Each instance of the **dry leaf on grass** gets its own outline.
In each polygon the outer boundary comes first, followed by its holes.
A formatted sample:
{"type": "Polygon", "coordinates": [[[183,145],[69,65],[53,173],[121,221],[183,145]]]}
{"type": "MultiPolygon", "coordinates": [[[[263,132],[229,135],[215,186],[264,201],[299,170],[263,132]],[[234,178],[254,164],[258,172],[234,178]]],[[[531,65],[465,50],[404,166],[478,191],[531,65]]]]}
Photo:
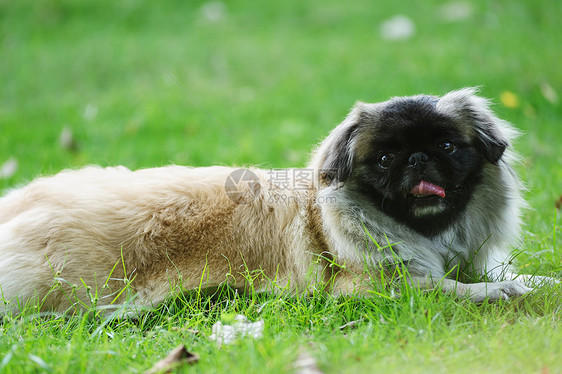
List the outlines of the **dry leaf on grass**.
{"type": "Polygon", "coordinates": [[[358,320],[351,321],[339,327],[340,331],[344,331],[349,330],[356,328],[358,324],[359,324],[364,320],[362,319],[358,320]]]}
{"type": "Polygon", "coordinates": [[[61,147],[65,150],[70,151],[77,151],[78,149],[78,145],[75,139],[74,135],[72,131],[69,127],[64,127],[61,132],[59,136],[59,143],[61,147]]]}
{"type": "Polygon", "coordinates": [[[199,361],[199,356],[186,350],[185,345],[181,345],[172,351],[163,359],[159,361],[149,370],[144,373],[147,374],[166,373],[179,366],[187,364],[193,364],[199,361]]]}

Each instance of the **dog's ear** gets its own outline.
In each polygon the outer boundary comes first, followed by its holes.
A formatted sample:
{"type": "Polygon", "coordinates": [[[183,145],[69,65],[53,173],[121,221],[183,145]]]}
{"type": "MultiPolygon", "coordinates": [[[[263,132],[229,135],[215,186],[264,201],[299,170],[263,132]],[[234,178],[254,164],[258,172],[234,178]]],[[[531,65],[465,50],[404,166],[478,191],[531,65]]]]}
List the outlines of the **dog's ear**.
{"type": "Polygon", "coordinates": [[[361,120],[363,103],[358,102],[354,107],[342,123],[336,127],[320,145],[314,153],[310,167],[318,171],[321,183],[327,185],[340,185],[346,182],[352,173],[355,161],[355,141],[361,120]]]}
{"type": "Polygon", "coordinates": [[[460,117],[462,122],[469,125],[466,128],[470,137],[474,139],[475,146],[479,151],[490,163],[497,164],[507,148],[510,144],[510,140],[518,134],[507,122],[500,119],[494,114],[490,108],[490,102],[486,99],[476,95],[477,90],[474,88],[466,88],[460,90],[451,92],[441,98],[437,104],[437,109],[450,115],[452,114],[460,117]]]}
{"type": "Polygon", "coordinates": [[[475,140],[476,147],[484,156],[488,161],[494,164],[498,163],[509,143],[497,130],[494,123],[493,118],[484,118],[474,120],[478,123],[475,127],[476,131],[476,142],[475,140]]]}
{"type": "Polygon", "coordinates": [[[345,129],[337,134],[337,136],[333,141],[324,161],[320,169],[321,177],[330,183],[345,183],[350,176],[354,165],[354,153],[352,141],[355,135],[357,129],[357,125],[355,125],[345,129]]]}

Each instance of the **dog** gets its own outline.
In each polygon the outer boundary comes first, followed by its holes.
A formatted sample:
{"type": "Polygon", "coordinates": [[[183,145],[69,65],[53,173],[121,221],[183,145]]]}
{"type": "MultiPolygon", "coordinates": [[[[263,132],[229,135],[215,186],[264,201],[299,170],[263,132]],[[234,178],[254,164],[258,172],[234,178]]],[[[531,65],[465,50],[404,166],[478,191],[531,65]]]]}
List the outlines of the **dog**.
{"type": "Polygon", "coordinates": [[[200,167],[170,166],[132,171],[124,167],[87,167],[37,179],[0,199],[0,287],[4,303],[0,303],[0,311],[18,312],[26,305],[39,305],[42,310],[63,311],[96,305],[100,307],[123,304],[131,294],[138,306],[152,307],[162,302],[176,290],[206,289],[226,284],[236,288],[246,288],[250,282],[254,291],[277,289],[299,294],[317,286],[335,295],[356,293],[367,295],[380,272],[407,276],[409,283],[426,288],[434,287],[479,302],[520,296],[530,291],[528,276],[517,277],[509,267],[511,246],[518,244],[523,206],[522,186],[512,166],[518,158],[510,146],[517,130],[494,114],[487,100],[477,95],[476,89],[464,88],[439,97],[427,95],[395,98],[376,104],[358,102],[340,125],[316,148],[306,169],[261,170],[256,168],[200,167]]]}

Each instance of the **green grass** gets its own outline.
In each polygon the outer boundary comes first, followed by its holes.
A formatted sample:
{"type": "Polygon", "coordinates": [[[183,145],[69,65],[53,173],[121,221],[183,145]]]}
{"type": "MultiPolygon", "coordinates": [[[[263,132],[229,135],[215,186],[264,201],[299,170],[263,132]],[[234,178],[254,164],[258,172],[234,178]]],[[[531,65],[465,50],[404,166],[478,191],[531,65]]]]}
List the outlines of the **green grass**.
{"type": "MultiPolygon", "coordinates": [[[[394,96],[421,93],[441,94],[463,86],[480,85],[484,96],[491,97],[500,116],[515,124],[524,133],[515,146],[524,157],[519,171],[529,188],[527,196],[531,207],[525,214],[526,230],[518,259],[522,271],[561,276],[560,213],[555,211],[554,202],[562,194],[561,101],[548,100],[544,86],[560,90],[562,79],[559,21],[562,14],[562,3],[555,1],[473,1],[471,17],[457,22],[444,22],[439,15],[442,2],[389,3],[289,0],[274,2],[226,1],[224,16],[215,23],[202,16],[202,1],[152,3],[72,0],[0,1],[0,165],[13,156],[19,164],[16,174],[0,181],[0,190],[11,188],[40,175],[89,164],[122,165],[135,168],[173,163],[191,165],[232,164],[268,167],[305,166],[310,148],[341,120],[356,100],[379,101],[394,96]],[[417,32],[411,39],[398,42],[380,39],[380,22],[399,13],[414,20],[417,32]],[[78,147],[77,152],[61,148],[58,139],[63,128],[72,128],[78,147]],[[514,108],[503,105],[499,97],[508,90],[519,98],[514,108]],[[97,108],[96,116],[85,117],[86,107],[97,108]]],[[[31,309],[19,317],[6,317],[0,325],[0,372],[142,372],[181,342],[202,357],[199,363],[182,371],[207,372],[289,372],[297,356],[306,348],[326,373],[354,372],[562,372],[561,289],[558,285],[516,301],[479,306],[442,295],[405,289],[398,299],[331,298],[320,295],[304,299],[267,295],[233,296],[212,301],[192,293],[134,320],[107,321],[91,312],[82,316],[36,316],[31,309]],[[208,339],[213,323],[231,312],[266,321],[264,337],[256,342],[248,339],[220,348],[208,339]],[[341,331],[339,327],[350,321],[360,321],[354,329],[341,331]]]]}

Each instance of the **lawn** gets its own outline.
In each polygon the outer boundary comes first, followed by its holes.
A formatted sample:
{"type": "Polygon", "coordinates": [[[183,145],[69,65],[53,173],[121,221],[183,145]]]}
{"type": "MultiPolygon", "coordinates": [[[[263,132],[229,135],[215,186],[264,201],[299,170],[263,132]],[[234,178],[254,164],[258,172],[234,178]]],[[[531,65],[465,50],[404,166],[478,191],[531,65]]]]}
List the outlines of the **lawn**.
{"type": "MultiPolygon", "coordinates": [[[[120,165],[136,168],[174,164],[193,165],[256,165],[267,168],[305,166],[311,148],[342,120],[355,101],[377,102],[395,96],[423,93],[440,94],[465,86],[481,86],[481,94],[493,100],[495,111],[523,132],[516,145],[523,158],[518,170],[529,188],[525,232],[517,265],[523,272],[562,277],[561,212],[554,207],[562,192],[562,93],[561,2],[545,0],[450,2],[386,2],[329,0],[261,2],[247,0],[154,2],[93,0],[0,0],[0,191],[20,185],[34,177],[89,164],[120,165]],[[414,23],[413,33],[402,39],[387,39],[380,33],[384,21],[403,14],[414,23]]],[[[435,292],[422,292],[403,286],[399,296],[364,299],[351,297],[336,299],[320,294],[304,299],[263,294],[233,295],[211,299],[199,294],[187,294],[135,319],[107,319],[92,312],[76,316],[37,315],[32,309],[20,316],[6,316],[0,323],[0,372],[143,372],[181,343],[201,357],[197,365],[180,367],[177,372],[290,372],[303,352],[313,358],[321,372],[542,373],[562,372],[562,287],[558,284],[521,299],[479,306],[435,292]],[[244,314],[252,321],[264,320],[265,327],[262,339],[245,338],[233,344],[219,346],[209,339],[214,322],[230,320],[234,314],[244,314]]]]}

